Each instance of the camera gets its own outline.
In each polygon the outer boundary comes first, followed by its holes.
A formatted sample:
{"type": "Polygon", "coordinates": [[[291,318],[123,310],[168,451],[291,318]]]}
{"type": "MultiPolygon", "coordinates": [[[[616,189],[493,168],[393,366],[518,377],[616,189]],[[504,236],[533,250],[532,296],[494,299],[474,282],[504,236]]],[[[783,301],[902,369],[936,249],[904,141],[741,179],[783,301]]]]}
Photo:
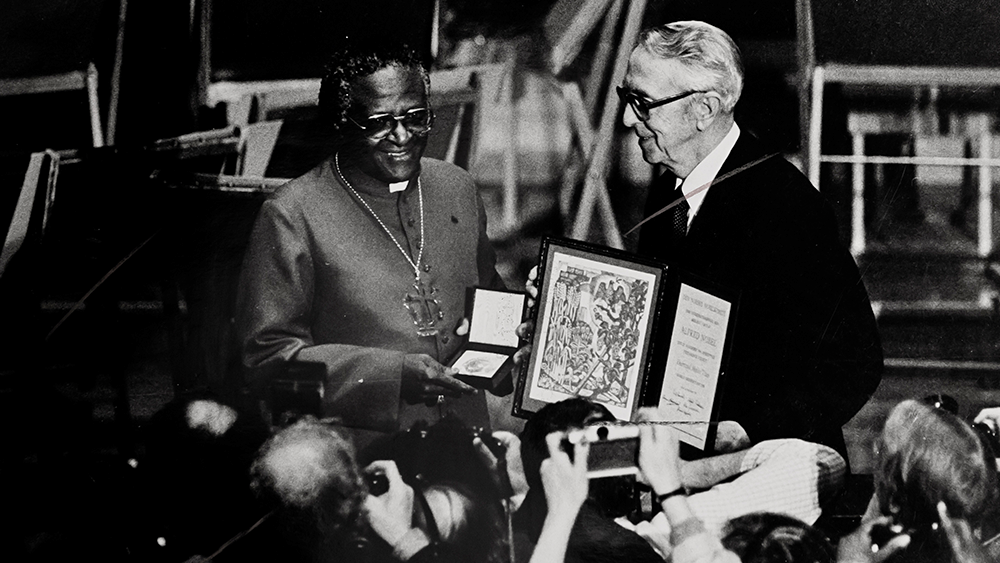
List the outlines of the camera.
{"type": "Polygon", "coordinates": [[[471,432],[471,437],[480,439],[495,458],[500,462],[506,461],[506,446],[483,427],[472,427],[471,432]]]}
{"type": "Polygon", "coordinates": [[[877,524],[872,527],[869,534],[871,539],[873,552],[876,552],[881,549],[893,539],[904,534],[909,535],[912,539],[912,543],[919,545],[927,541],[933,534],[937,533],[940,527],[936,521],[918,523],[908,527],[895,522],[884,524],[877,524]]]}
{"type": "Polygon", "coordinates": [[[568,433],[562,447],[572,456],[575,446],[583,441],[589,442],[590,448],[587,462],[588,477],[593,478],[638,474],[639,427],[635,425],[598,424],[568,433]]]}
{"type": "Polygon", "coordinates": [[[989,425],[982,422],[972,424],[973,429],[989,447],[991,451],[989,452],[996,458],[1000,458],[1000,437],[994,429],[989,425]]]}

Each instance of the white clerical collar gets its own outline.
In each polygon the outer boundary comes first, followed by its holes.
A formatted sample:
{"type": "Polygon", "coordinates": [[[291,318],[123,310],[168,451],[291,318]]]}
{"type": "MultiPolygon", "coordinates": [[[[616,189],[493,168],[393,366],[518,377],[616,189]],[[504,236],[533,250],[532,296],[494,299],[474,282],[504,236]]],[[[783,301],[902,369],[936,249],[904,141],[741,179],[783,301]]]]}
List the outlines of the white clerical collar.
{"type": "Polygon", "coordinates": [[[678,178],[675,187],[680,186],[690,207],[688,218],[688,224],[689,228],[700,207],[704,200],[709,188],[698,190],[701,186],[710,185],[715,179],[739,138],[740,132],[738,125],[734,122],[730,130],[720,143],[697,165],[685,179],[678,178]]]}
{"type": "Polygon", "coordinates": [[[389,183],[389,193],[395,193],[403,191],[406,189],[409,183],[409,179],[405,181],[389,183]]]}

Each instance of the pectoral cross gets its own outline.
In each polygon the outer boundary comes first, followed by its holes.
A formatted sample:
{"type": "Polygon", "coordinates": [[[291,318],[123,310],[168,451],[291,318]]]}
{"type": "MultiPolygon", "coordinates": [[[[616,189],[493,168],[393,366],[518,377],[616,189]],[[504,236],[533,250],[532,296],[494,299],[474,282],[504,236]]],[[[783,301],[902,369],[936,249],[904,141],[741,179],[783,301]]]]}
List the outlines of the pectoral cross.
{"type": "Polygon", "coordinates": [[[439,301],[431,295],[434,291],[428,291],[426,284],[418,277],[414,280],[413,291],[404,295],[404,304],[415,324],[418,336],[432,336],[438,334],[439,330],[436,323],[444,317],[439,301]]]}

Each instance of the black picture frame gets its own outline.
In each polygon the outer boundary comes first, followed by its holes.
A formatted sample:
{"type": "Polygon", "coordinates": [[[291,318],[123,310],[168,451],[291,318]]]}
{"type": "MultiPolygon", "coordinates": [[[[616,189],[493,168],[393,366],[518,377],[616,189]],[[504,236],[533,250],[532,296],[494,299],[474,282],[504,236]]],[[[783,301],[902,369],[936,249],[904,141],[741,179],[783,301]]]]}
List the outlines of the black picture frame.
{"type": "MultiPolygon", "coordinates": [[[[664,305],[659,320],[660,341],[656,347],[658,355],[654,369],[659,372],[650,376],[641,401],[644,406],[657,407],[670,421],[675,421],[681,443],[681,456],[686,459],[701,457],[714,450],[720,407],[730,373],[729,362],[736,332],[740,296],[739,292],[675,267],[670,270],[663,299],[664,305]],[[692,336],[680,334],[685,326],[677,321],[686,316],[688,322],[712,324],[721,314],[710,309],[697,311],[698,317],[685,307],[684,296],[707,296],[707,301],[725,302],[728,306],[727,323],[723,331],[716,329],[708,338],[722,338],[717,354],[718,374],[702,374],[703,377],[715,376],[715,388],[711,395],[712,404],[697,417],[678,411],[676,405],[672,408],[665,399],[664,386],[679,383],[699,384],[705,381],[685,380],[681,377],[690,375],[690,371],[711,368],[716,358],[710,358],[712,347],[705,345],[685,350],[679,345],[678,339],[692,340],[692,336]],[[676,374],[677,364],[687,359],[688,373],[676,374]]],[[[711,328],[705,331],[693,326],[697,332],[712,332],[711,328]]],[[[678,396],[676,389],[670,389],[674,397],[678,396]]],[[[704,307],[717,307],[714,302],[704,307]]],[[[702,340],[704,334],[698,334],[698,340],[702,340]]]]}
{"type": "Polygon", "coordinates": [[[537,281],[539,296],[529,315],[535,320],[532,353],[529,360],[522,364],[515,391],[512,412],[514,416],[528,418],[546,404],[577,396],[586,397],[605,406],[620,420],[633,420],[644,396],[649,377],[660,356],[656,348],[661,303],[666,286],[667,264],[615,249],[565,238],[545,237],[541,242],[537,281]],[[641,290],[641,296],[631,297],[641,290]]]}

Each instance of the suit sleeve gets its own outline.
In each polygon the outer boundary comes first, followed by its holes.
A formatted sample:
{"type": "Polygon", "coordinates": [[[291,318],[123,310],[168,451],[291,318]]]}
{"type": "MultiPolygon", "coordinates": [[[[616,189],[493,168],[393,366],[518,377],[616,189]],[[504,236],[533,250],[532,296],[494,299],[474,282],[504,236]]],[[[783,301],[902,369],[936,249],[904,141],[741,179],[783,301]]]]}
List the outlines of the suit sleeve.
{"type": "Polygon", "coordinates": [[[247,370],[251,386],[259,393],[266,392],[270,379],[281,374],[289,361],[295,360],[321,363],[326,367],[325,415],[341,417],[345,425],[380,430],[395,430],[398,413],[404,352],[342,344],[314,342],[310,326],[315,310],[314,271],[307,232],[300,215],[281,207],[274,200],[265,202],[258,215],[244,261],[237,298],[237,328],[240,338],[242,361],[247,370]]]}

